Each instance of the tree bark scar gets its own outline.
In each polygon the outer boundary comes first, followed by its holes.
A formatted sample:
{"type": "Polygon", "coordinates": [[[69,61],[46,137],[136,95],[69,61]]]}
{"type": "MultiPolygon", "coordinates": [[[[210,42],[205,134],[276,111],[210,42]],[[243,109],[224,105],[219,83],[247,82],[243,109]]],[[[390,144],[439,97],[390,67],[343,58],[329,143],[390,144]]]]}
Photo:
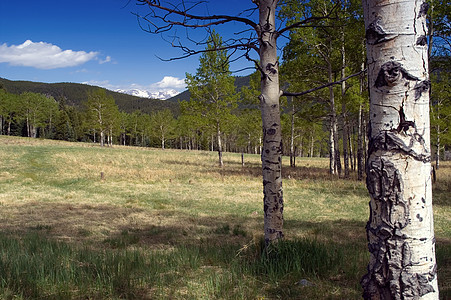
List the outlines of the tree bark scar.
{"type": "Polygon", "coordinates": [[[427,37],[424,35],[420,36],[417,40],[416,45],[422,46],[426,46],[427,44],[427,37]]]}
{"type": "Polygon", "coordinates": [[[381,17],[377,17],[373,22],[369,24],[368,28],[366,30],[366,37],[368,44],[375,45],[392,39],[396,36],[394,35],[390,35],[386,33],[381,24],[380,24],[382,19],[381,17]]]}
{"type": "Polygon", "coordinates": [[[424,146],[424,139],[417,133],[409,135],[406,135],[403,137],[395,131],[383,131],[375,137],[370,138],[369,142],[368,155],[374,154],[377,150],[390,151],[394,152],[398,151],[408,155],[417,161],[421,161],[426,163],[431,161],[430,153],[426,149],[424,146]],[[420,146],[418,146],[419,142],[420,146]],[[417,145],[418,147],[414,147],[417,145]]]}
{"type": "Polygon", "coordinates": [[[277,62],[276,64],[268,63],[266,66],[266,71],[268,71],[272,74],[275,75],[273,74],[277,74],[277,71],[278,73],[276,66],[277,68],[277,62]]]}
{"type": "Polygon", "coordinates": [[[382,65],[375,82],[375,87],[380,88],[386,86],[391,87],[396,85],[400,83],[402,78],[408,80],[412,80],[419,81],[418,78],[410,74],[403,68],[399,62],[393,61],[388,61],[382,65]]]}
{"type": "Polygon", "coordinates": [[[421,98],[423,92],[427,92],[430,88],[431,84],[429,80],[425,80],[416,84],[414,88],[415,90],[415,101],[421,98]]]}
{"type": "Polygon", "coordinates": [[[413,265],[411,249],[408,243],[404,241],[402,231],[409,223],[409,201],[404,199],[402,179],[401,174],[393,163],[386,159],[380,158],[371,161],[368,166],[367,186],[372,199],[370,203],[370,218],[367,224],[368,248],[371,254],[371,260],[368,266],[368,272],[362,279],[361,283],[364,288],[363,299],[416,299],[434,290],[430,283],[436,275],[433,271],[427,274],[411,274],[407,271],[413,265]]]}
{"type": "Polygon", "coordinates": [[[415,122],[413,121],[408,121],[406,120],[404,110],[402,106],[399,111],[399,113],[400,121],[397,129],[395,130],[399,133],[403,131],[405,134],[409,129],[410,127],[415,128],[415,122]]]}
{"type": "Polygon", "coordinates": [[[266,130],[266,134],[269,135],[274,135],[276,133],[276,129],[272,128],[270,128],[266,130]]]}

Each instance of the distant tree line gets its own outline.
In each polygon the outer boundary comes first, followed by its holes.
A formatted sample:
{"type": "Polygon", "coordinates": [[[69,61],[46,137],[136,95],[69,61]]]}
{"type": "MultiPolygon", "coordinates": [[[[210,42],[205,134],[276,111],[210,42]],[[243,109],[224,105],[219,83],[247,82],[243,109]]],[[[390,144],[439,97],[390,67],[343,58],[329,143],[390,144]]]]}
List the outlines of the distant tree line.
{"type": "MultiPolygon", "coordinates": [[[[260,75],[257,71],[250,75],[249,85],[241,87],[239,92],[233,84],[233,78],[227,71],[225,77],[218,77],[217,82],[212,83],[199,81],[202,77],[212,79],[212,74],[202,74],[206,69],[202,65],[195,75],[187,74],[188,88],[191,94],[191,100],[178,103],[180,114],[176,115],[168,108],[147,113],[137,110],[130,113],[121,110],[112,96],[103,89],[93,89],[87,92],[84,100],[78,106],[66,104],[73,102],[63,96],[57,99],[47,94],[28,92],[17,94],[8,92],[4,87],[0,87],[0,134],[81,142],[92,142],[107,146],[118,145],[196,150],[204,150],[261,154],[262,145],[261,117],[258,106],[258,99],[260,75]],[[222,84],[223,94],[216,102],[206,96],[211,94],[207,87],[213,86],[219,89],[222,84]]],[[[282,113],[283,153],[290,156],[291,165],[295,166],[295,157],[328,157],[330,153],[330,104],[328,100],[330,95],[327,90],[314,93],[301,98],[289,97],[282,98],[282,113]]],[[[348,82],[346,98],[338,97],[334,98],[341,104],[342,99],[346,99],[345,125],[348,131],[346,141],[348,156],[349,170],[359,170],[358,154],[365,159],[367,112],[368,108],[365,89],[361,88],[360,77],[348,82]]],[[[441,70],[432,76],[431,113],[432,139],[437,154],[441,157],[451,144],[450,127],[450,82],[448,72],[441,70]]],[[[343,115],[342,105],[336,103],[337,115],[343,115]]],[[[283,68],[290,68],[294,62],[287,60],[283,68]]],[[[343,138],[337,142],[339,149],[343,149],[343,138]]],[[[343,131],[343,123],[337,127],[338,134],[343,131]]],[[[223,61],[218,60],[218,66],[224,67],[223,61]]],[[[342,87],[334,87],[337,92],[342,87]]],[[[214,52],[207,52],[206,57],[214,52]]]]}

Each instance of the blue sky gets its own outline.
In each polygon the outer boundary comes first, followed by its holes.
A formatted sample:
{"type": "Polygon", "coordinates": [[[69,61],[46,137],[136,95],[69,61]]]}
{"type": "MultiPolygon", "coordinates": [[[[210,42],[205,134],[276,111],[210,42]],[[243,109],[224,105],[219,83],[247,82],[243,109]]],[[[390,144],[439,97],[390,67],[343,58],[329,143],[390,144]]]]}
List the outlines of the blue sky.
{"type": "MultiPolygon", "coordinates": [[[[24,80],[44,82],[72,82],[103,86],[110,89],[141,89],[153,92],[166,89],[180,92],[185,89],[184,84],[185,72],[194,74],[199,63],[197,57],[168,62],[162,61],[156,57],[170,58],[180,55],[180,51],[172,47],[159,36],[146,33],[139,28],[137,20],[132,12],[143,11],[143,7],[137,7],[134,0],[79,0],[75,1],[61,0],[24,0],[18,1],[0,0],[0,77],[12,80],[24,80]]],[[[211,0],[209,6],[210,12],[235,14],[245,8],[253,7],[250,0],[211,0]]],[[[250,65],[246,60],[232,65],[232,69],[238,69],[250,65]]],[[[227,30],[239,30],[240,25],[227,30]]],[[[245,75],[249,72],[236,75],[245,75]]]]}

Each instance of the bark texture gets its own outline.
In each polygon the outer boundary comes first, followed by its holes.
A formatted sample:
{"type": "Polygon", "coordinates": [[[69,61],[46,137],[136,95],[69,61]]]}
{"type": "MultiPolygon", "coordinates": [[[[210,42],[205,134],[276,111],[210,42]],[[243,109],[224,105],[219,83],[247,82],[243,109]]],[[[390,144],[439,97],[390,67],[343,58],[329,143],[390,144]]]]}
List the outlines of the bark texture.
{"type": "Polygon", "coordinates": [[[262,163],[264,202],[264,236],[266,245],[283,237],[283,201],[282,178],[281,170],[282,166],[282,142],[279,99],[281,94],[279,87],[279,76],[277,50],[276,42],[277,36],[275,24],[275,14],[277,1],[269,0],[258,1],[259,11],[259,17],[258,34],[260,38],[260,61],[262,70],[260,103],[261,107],[263,134],[263,147],[261,155],[262,163]]]}
{"type": "Polygon", "coordinates": [[[419,42],[426,33],[426,24],[425,20],[427,5],[423,0],[391,1],[363,0],[367,42],[368,74],[370,93],[370,109],[369,142],[367,169],[367,187],[370,194],[370,217],[366,227],[370,257],[368,272],[362,279],[365,299],[438,299],[432,205],[431,175],[431,158],[429,126],[429,102],[428,57],[426,44],[419,42]]]}

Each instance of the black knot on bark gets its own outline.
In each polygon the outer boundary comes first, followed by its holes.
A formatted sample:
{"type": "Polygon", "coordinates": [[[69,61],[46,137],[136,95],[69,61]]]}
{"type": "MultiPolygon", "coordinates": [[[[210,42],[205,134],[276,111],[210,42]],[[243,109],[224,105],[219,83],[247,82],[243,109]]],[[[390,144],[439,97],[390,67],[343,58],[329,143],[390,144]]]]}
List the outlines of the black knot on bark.
{"type": "Polygon", "coordinates": [[[273,128],[269,128],[271,129],[267,129],[266,134],[269,135],[274,135],[276,132],[277,131],[273,128]]]}
{"type": "Polygon", "coordinates": [[[399,62],[393,61],[389,61],[382,65],[375,82],[375,87],[378,88],[382,87],[387,86],[391,87],[399,84],[400,80],[403,78],[407,80],[420,80],[414,76],[410,74],[403,68],[399,62]]]}
{"type": "Polygon", "coordinates": [[[266,66],[266,71],[268,71],[272,74],[276,74],[277,72],[277,68],[276,70],[277,62],[276,64],[268,63],[266,66]]]}
{"type": "Polygon", "coordinates": [[[419,13],[418,18],[427,16],[427,14],[429,7],[429,3],[425,2],[423,2],[420,8],[420,12],[419,13]]]}
{"type": "Polygon", "coordinates": [[[366,30],[366,37],[368,44],[374,45],[383,42],[387,40],[388,35],[385,31],[380,23],[382,19],[383,18],[379,17],[371,23],[369,25],[367,29],[366,30]]]}
{"type": "Polygon", "coordinates": [[[416,44],[420,46],[424,46],[427,45],[427,37],[425,35],[421,35],[423,36],[420,36],[417,40],[416,44]]]}
{"type": "Polygon", "coordinates": [[[421,98],[423,92],[425,92],[429,90],[431,84],[429,80],[425,80],[415,85],[414,90],[415,88],[415,100],[417,100],[420,98],[421,98]]]}

